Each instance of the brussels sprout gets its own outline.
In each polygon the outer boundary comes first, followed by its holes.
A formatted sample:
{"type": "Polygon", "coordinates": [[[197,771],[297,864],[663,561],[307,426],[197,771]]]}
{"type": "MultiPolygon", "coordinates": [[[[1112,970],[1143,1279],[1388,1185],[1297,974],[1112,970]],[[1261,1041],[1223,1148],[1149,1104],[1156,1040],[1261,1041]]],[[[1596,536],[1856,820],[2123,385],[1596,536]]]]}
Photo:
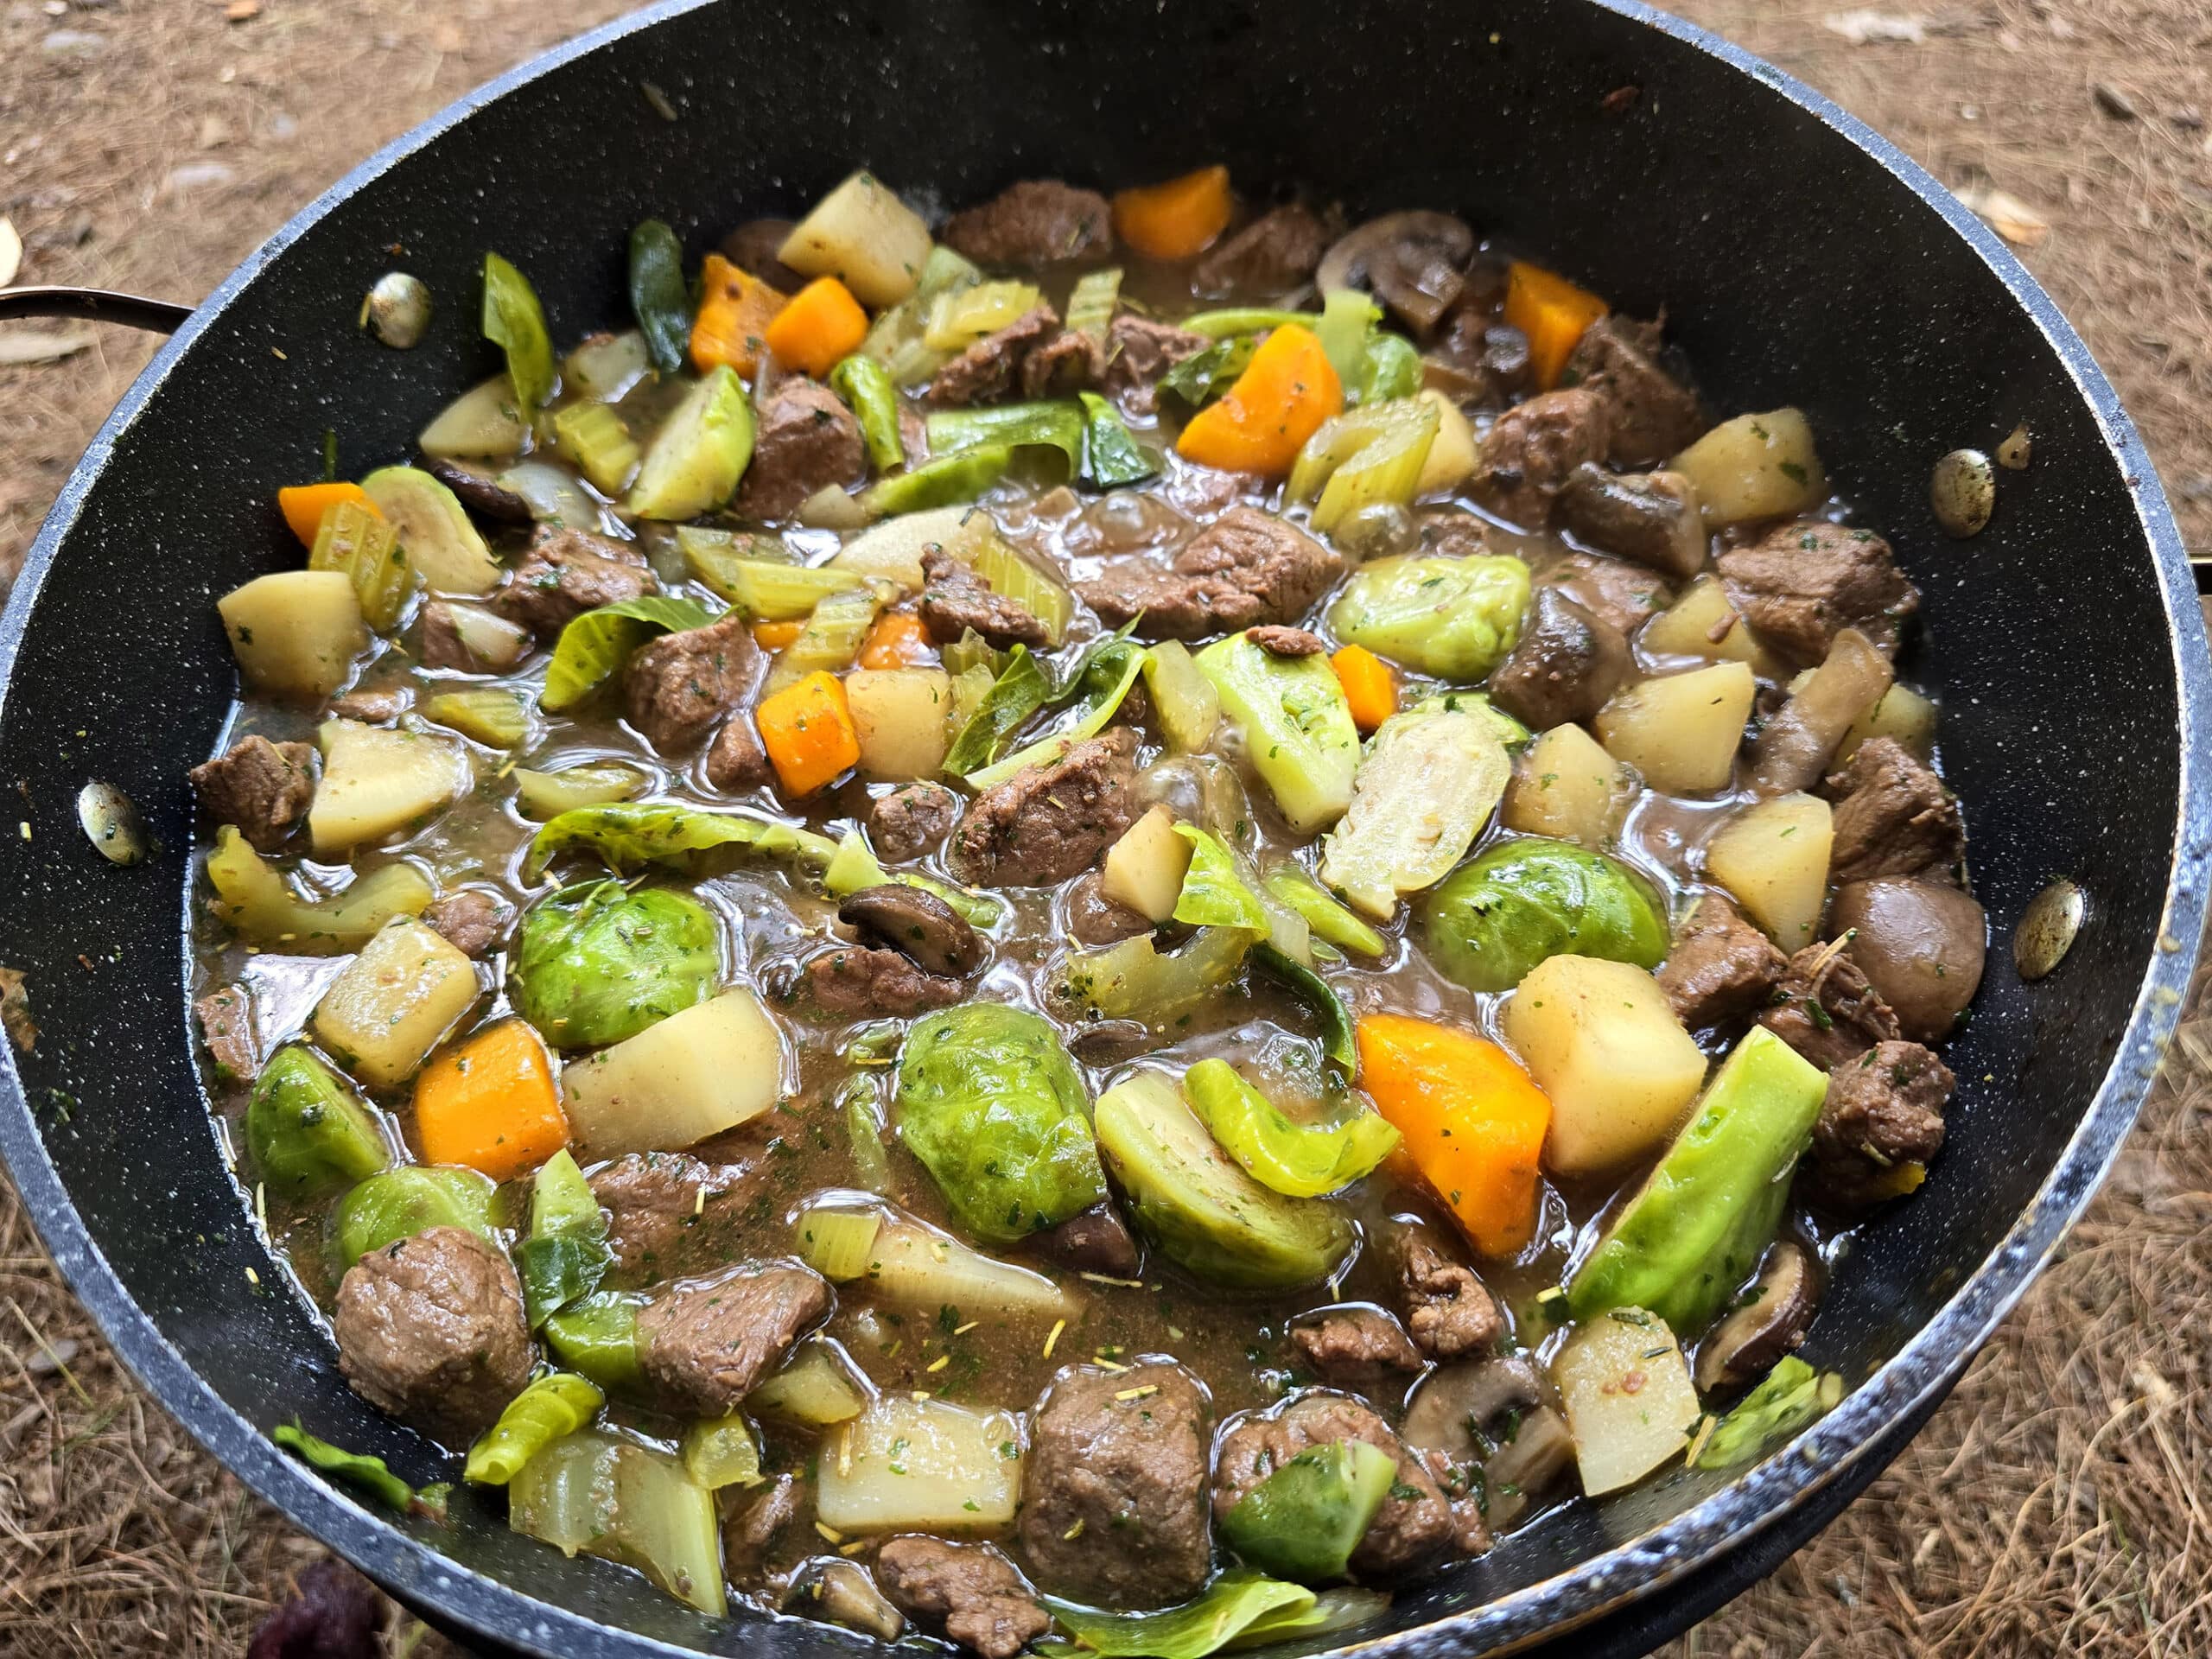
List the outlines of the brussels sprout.
{"type": "Polygon", "coordinates": [[[1649,881],[1619,861],[1565,842],[1535,836],[1499,842],[1457,871],[1427,896],[1421,907],[1429,959],[1449,977],[1477,992],[1510,991],[1534,966],[1554,955],[1570,954],[1654,968],[1663,959],[1670,940],[1663,903],[1649,881]]]}
{"type": "Polygon", "coordinates": [[[391,1162],[391,1154],[375,1114],[338,1075],[307,1048],[294,1044],[277,1051],[264,1068],[253,1090],[245,1124],[247,1146],[257,1178],[269,1187],[293,1198],[312,1197],[375,1174],[391,1162]]]}
{"type": "Polygon", "coordinates": [[[405,1166],[377,1173],[354,1185],[340,1201],[332,1216],[333,1236],[341,1267],[350,1268],[363,1255],[435,1226],[456,1226],[497,1243],[493,1211],[495,1183],[477,1171],[460,1166],[405,1166]]]}
{"type": "Polygon", "coordinates": [[[1103,1200],[1105,1187],[1088,1117],[1089,1100],[1077,1071],[1050,1024],[1037,1014],[998,1004],[978,1003],[931,1014],[913,1024],[901,1049],[895,1108],[900,1138],[933,1176],[960,1224],[985,1243],[1009,1243],[1057,1224],[1103,1200]]]}
{"type": "Polygon", "coordinates": [[[1389,1453],[1364,1441],[1346,1440],[1311,1447],[1282,1464],[1243,1497],[1222,1519],[1223,1537],[1244,1561],[1297,1583],[1325,1584],[1346,1573],[1349,1560],[1396,1483],[1396,1462],[1389,1453]]]}
{"type": "Polygon", "coordinates": [[[511,984],[515,1007],[556,1047],[573,1049],[615,1045],[709,995],[720,972],[719,932],[713,913],[688,896],[663,889],[630,891],[620,881],[604,880],[557,891],[534,908],[524,920],[512,961],[511,984]]]}
{"type": "Polygon", "coordinates": [[[1449,680],[1471,682],[1484,678],[1517,643],[1531,586],[1529,568],[1517,558],[1496,555],[1460,557],[1410,556],[1376,560],[1356,571],[1329,612],[1329,623],[1340,638],[1426,674],[1449,680]]]}

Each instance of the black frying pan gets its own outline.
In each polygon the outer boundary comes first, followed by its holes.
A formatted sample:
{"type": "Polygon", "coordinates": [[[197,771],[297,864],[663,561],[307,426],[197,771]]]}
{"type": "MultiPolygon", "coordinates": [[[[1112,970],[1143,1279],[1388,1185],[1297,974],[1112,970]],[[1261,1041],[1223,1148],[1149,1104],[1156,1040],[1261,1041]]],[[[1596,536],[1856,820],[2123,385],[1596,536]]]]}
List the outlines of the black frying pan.
{"type": "Polygon", "coordinates": [[[1806,1352],[1853,1383],[1845,1404],[1783,1454],[1737,1480],[1685,1472],[1605,1505],[1560,1511],[1395,1604],[1376,1654],[1471,1654],[1580,1631],[1576,1654],[1639,1652],[1751,1583],[1833,1516],[1910,1436],[2087,1203],[2132,1122],[2178,1011],[2202,924],[2212,786],[2195,751],[2212,676],[2185,558],[2137,436],[2078,340],[2024,272],[1971,216],[1890,145],[1774,69],[1656,12],[1599,1],[1055,0],[1016,10],[972,0],[675,0],[516,71],[369,162],[285,228],[198,309],[127,396],[62,493],[0,622],[0,772],[24,829],[0,835],[0,963],[27,970],[41,1035],[35,1053],[0,1056],[0,1148],[62,1271],[155,1396],[261,1495],[421,1611],[486,1643],[594,1659],[678,1645],[792,1659],[868,1645],[818,1624],[704,1622],[623,1571],[557,1554],[507,1533],[496,1505],[461,1494],[450,1528],[393,1524],[285,1459],[264,1434],[289,1418],[428,1479],[429,1449],[345,1389],[327,1338],[283,1285],[226,1166],[192,1067],[181,938],[195,830],[184,769],[214,749],[235,686],[212,599],[297,556],[270,505],[278,485],[318,474],[327,427],[348,474],[403,456],[427,416],[493,365],[474,326],[479,259],[494,246],[531,272],[561,337],[623,321],[621,247],[634,219],[658,213],[699,253],[741,218],[799,208],[856,162],[950,203],[1042,172],[1112,186],[1224,160],[1248,191],[1299,184],[1362,210],[1442,206],[1543,256],[1637,315],[1661,308],[1720,407],[1808,406],[1833,474],[1925,593],[1919,672],[1943,700],[1947,773],[1964,799],[1995,947],[1972,1026],[1946,1056],[1963,1083],[1934,1178],[1842,1262],[1806,1352]],[[1988,448],[2024,421],[2035,450],[1978,539],[1948,540],[1927,505],[1930,464],[1959,445],[1988,448]],[[2009,949],[2023,906],[2059,874],[2087,889],[2088,921],[2056,974],[2024,985],[2009,949]],[[162,849],[148,865],[111,867],[77,830],[73,798],[91,777],[118,783],[144,808],[162,849]],[[399,354],[356,330],[359,296],[395,264],[426,279],[440,308],[426,342],[399,354]]]}

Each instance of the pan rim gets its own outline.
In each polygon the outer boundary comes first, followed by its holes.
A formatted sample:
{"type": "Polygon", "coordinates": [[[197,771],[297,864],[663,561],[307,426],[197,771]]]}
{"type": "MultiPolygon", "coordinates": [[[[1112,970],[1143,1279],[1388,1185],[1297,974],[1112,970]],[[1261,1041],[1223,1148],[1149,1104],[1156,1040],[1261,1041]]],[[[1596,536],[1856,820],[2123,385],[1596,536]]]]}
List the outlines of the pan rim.
{"type": "MultiPolygon", "coordinates": [[[[2212,778],[2197,753],[2202,710],[2212,706],[2212,663],[2180,534],[2137,430],[2083,342],[2016,257],[1937,181],[1874,130],[1796,79],[1713,34],[1633,0],[1585,2],[1669,36],[1758,82],[1866,154],[1943,219],[2006,289],[2063,364],[2121,473],[2158,579],[2178,696],[2179,785],[2160,936],[2105,1077],[2045,1182],[1981,1262],[1912,1338],[1792,1447],[1653,1529],[1539,1582],[1429,1624],[1337,1650],[1388,1659],[1503,1653],[1573,1630],[1681,1583],[1779,1524],[1835,1481],[1850,1479],[1882,1431],[1939,1397],[2024,1293],[2094,1195],[2148,1092],[2190,985],[2203,923],[2211,841],[2192,841],[2190,827],[2212,822],[2212,778]]],[[[259,1497],[389,1589],[481,1636],[551,1655],[673,1655],[696,1651],[584,1618],[464,1567],[337,1491],[280,1452],[194,1371],[128,1292],[83,1224],[44,1149],[12,1053],[0,1048],[0,1147],[31,1220],[66,1279],[127,1369],[197,1440],[259,1497]]],[[[291,219],[225,278],[125,392],[73,471],[32,545],[0,620],[0,706],[3,703],[31,610],[60,548],[121,440],[192,346],[276,258],[349,197],[486,105],[608,44],[717,0],[664,0],[541,54],[462,97],[354,168],[291,219]]]]}

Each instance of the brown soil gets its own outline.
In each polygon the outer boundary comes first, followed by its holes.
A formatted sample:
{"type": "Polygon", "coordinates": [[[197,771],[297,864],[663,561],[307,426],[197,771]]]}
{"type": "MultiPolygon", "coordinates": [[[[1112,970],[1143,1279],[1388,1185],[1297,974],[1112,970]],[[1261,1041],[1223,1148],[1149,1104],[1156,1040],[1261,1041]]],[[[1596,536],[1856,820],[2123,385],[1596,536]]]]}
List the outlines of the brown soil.
{"type": "MultiPolygon", "coordinates": [[[[1827,1535],[1765,1585],[1669,1650],[1675,1659],[1964,1659],[2015,1655],[2122,1656],[2212,1654],[2212,1017],[2184,1023],[2168,1076],[2094,1212],[1916,1444],[1827,1535]]],[[[0,5],[0,204],[27,244],[22,281],[88,283],[194,298],[352,162],[465,90],[554,40],[623,9],[604,0],[7,0],[0,5]]],[[[1954,188],[1995,186],[2024,200],[2051,229],[2024,258],[2076,321],[2144,429],[2194,548],[2212,552],[2212,428],[2198,412],[2212,385],[2212,18],[2196,0],[1984,0],[1980,5],[1880,8],[1923,37],[1855,44],[1824,23],[1842,0],[1682,0],[1677,8],[1808,79],[1892,136],[1954,188]]],[[[0,1190],[0,1654],[231,1659],[298,1570],[321,1555],[222,1474],[119,1370],[60,1286],[3,1182],[0,1190]]],[[[0,470],[0,582],[14,567],[70,465],[151,350],[144,339],[110,330],[63,362],[0,370],[9,465],[0,470]]],[[[425,1659],[434,1645],[415,1626],[393,1630],[391,1649],[425,1659]]]]}

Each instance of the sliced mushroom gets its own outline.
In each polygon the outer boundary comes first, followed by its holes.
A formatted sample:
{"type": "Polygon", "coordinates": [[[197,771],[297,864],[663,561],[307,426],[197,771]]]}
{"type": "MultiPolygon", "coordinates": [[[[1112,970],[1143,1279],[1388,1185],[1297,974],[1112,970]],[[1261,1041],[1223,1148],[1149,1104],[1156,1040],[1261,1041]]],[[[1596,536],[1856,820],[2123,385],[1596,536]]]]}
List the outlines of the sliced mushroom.
{"type": "Polygon", "coordinates": [[[1613,474],[1587,461],[1571,474],[1558,499],[1562,521],[1570,532],[1594,550],[1626,558],[1681,579],[1694,575],[1705,564],[1709,543],[1696,491],[1686,475],[1666,471],[1638,474],[1613,474]]]}
{"type": "Polygon", "coordinates": [[[847,895],[839,906],[839,918],[906,956],[928,974],[963,977],[983,965],[987,952],[981,935],[944,899],[925,890],[897,883],[886,883],[847,895]]]}
{"type": "Polygon", "coordinates": [[[1464,272],[1475,247],[1475,236],[1467,224],[1451,215],[1429,211],[1406,211],[1371,219],[1338,240],[1324,257],[1314,279],[1324,295],[1351,288],[1370,291],[1396,315],[1423,335],[1429,334],[1464,291],[1464,272]]]}
{"type": "Polygon", "coordinates": [[[1872,710],[1891,687],[1894,675],[1888,659],[1856,628],[1847,627],[1837,632],[1823,662],[1796,684],[1786,703],[1764,726],[1752,748],[1752,785],[1761,795],[1778,795],[1807,789],[1824,777],[1839,745],[1854,723],[1872,710]]]}
{"type": "Polygon", "coordinates": [[[1048,1230],[1034,1236],[1033,1244],[1046,1259],[1075,1270],[1123,1278],[1135,1277],[1141,1265],[1141,1252],[1134,1236],[1109,1200],[1071,1217],[1048,1230]]]}
{"type": "Polygon", "coordinates": [[[787,1614],[837,1624],[887,1643],[897,1640],[905,1627],[905,1618],[880,1592],[866,1569],[851,1560],[825,1556],[809,1559],[794,1572],[781,1600],[781,1610],[787,1614]]]}
{"type": "Polygon", "coordinates": [[[1440,1451],[1458,1463],[1477,1459],[1498,1441],[1510,1413],[1526,1414],[1544,1403],[1544,1388],[1533,1363],[1517,1355],[1440,1366],[1421,1382],[1407,1404],[1401,1434],[1410,1446],[1440,1451]]]}
{"type": "Polygon", "coordinates": [[[494,524],[530,524],[535,516],[526,499],[444,457],[429,457],[424,468],[446,486],[472,514],[494,524]]]}
{"type": "Polygon", "coordinates": [[[1154,1045],[1149,1028],[1139,1022],[1128,1020],[1109,1020],[1084,1027],[1068,1040],[1071,1055],[1084,1065],[1103,1067],[1116,1065],[1148,1052],[1154,1045]]]}
{"type": "Polygon", "coordinates": [[[1489,1502],[1486,1516],[1493,1530],[1501,1531],[1516,1522],[1535,1498],[1556,1484],[1575,1460],[1574,1440],[1560,1411],[1542,1404],[1526,1412],[1515,1425],[1510,1440],[1498,1448],[1483,1465],[1489,1502]]]}
{"type": "Polygon", "coordinates": [[[1982,906],[1949,884],[1908,877],[1881,877],[1847,884],[1838,891],[1832,909],[1831,935],[1847,938],[1845,951],[1896,1014],[1902,1035],[1911,1041],[1933,1044],[1948,1035],[1978,988],[1985,963],[1987,925],[1982,906]]]}
{"type": "Polygon", "coordinates": [[[1694,1379],[1700,1392],[1742,1386],[1764,1374],[1802,1342],[1817,1307],[1818,1285],[1809,1253],[1787,1238],[1775,1244],[1758,1280],[1736,1310],[1721,1320],[1699,1345],[1694,1379]]]}

